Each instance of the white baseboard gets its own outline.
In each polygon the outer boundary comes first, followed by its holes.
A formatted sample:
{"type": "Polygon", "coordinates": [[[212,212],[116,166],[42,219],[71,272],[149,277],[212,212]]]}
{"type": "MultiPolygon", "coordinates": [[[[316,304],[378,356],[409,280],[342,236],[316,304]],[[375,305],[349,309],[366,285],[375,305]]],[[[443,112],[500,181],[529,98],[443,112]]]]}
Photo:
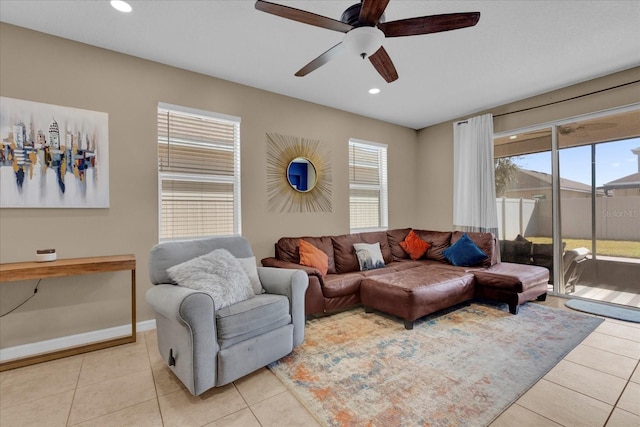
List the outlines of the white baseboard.
{"type": "MultiPolygon", "coordinates": [[[[64,349],[120,337],[126,336],[131,334],[131,324],[62,337],[8,348],[0,349],[0,362],[11,360],[64,349]]],[[[155,319],[136,323],[136,331],[141,332],[156,329],[155,319]]]]}

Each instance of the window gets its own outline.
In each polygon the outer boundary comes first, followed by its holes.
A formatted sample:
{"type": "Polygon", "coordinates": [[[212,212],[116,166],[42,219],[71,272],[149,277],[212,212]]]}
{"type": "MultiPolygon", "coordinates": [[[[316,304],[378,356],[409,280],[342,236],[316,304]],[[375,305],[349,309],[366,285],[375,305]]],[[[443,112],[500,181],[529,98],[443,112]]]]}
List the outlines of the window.
{"type": "Polygon", "coordinates": [[[160,103],[157,116],[158,136],[159,202],[160,240],[180,239],[218,235],[240,234],[240,166],[239,137],[240,119],[183,107],[160,103]]]}
{"type": "Polygon", "coordinates": [[[349,144],[349,178],[350,200],[350,230],[377,229],[386,229],[388,225],[387,180],[387,149],[386,145],[350,139],[349,144]]]}

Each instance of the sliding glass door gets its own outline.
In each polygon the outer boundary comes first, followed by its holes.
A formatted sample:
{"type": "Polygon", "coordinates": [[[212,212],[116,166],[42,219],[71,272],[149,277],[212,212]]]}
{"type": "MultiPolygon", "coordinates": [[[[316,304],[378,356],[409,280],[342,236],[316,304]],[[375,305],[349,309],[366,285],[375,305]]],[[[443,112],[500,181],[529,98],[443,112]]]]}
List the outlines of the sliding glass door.
{"type": "Polygon", "coordinates": [[[561,293],[571,293],[575,296],[626,305],[640,307],[640,216],[640,129],[640,114],[637,110],[615,114],[592,117],[557,126],[559,154],[559,172],[562,179],[586,184],[587,194],[569,193],[560,186],[561,237],[566,246],[563,258],[565,270],[572,269],[566,276],[561,293]]]}
{"type": "Polygon", "coordinates": [[[553,285],[553,227],[552,137],[552,127],[511,134],[495,139],[494,153],[495,157],[495,171],[499,237],[502,261],[545,266],[550,270],[550,281],[553,285]]]}
{"type": "Polygon", "coordinates": [[[503,261],[540,265],[549,269],[551,279],[550,292],[566,295],[640,307],[640,229],[640,110],[636,107],[603,114],[595,114],[571,121],[564,121],[495,136],[496,187],[501,255],[503,261]]]}

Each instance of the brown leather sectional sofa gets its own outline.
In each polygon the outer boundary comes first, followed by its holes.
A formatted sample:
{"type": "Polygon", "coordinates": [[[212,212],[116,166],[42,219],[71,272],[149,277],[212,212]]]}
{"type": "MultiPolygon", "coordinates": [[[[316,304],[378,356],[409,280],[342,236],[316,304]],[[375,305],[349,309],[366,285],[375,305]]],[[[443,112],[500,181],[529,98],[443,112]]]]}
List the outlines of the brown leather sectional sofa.
{"type": "Polygon", "coordinates": [[[384,231],[316,237],[283,237],[275,245],[275,256],[263,259],[262,266],[301,269],[309,274],[309,285],[306,295],[305,308],[307,316],[326,312],[363,303],[366,311],[378,310],[403,318],[406,329],[412,329],[414,320],[431,313],[479,297],[508,303],[510,312],[516,314],[519,305],[535,298],[545,300],[549,276],[548,270],[542,267],[498,262],[498,251],[497,240],[493,234],[467,232],[468,236],[488,257],[478,265],[463,267],[451,265],[442,252],[458,241],[464,233],[458,231],[450,232],[423,230],[413,230],[419,237],[431,245],[427,252],[418,260],[412,260],[400,245],[410,232],[411,228],[384,231]],[[354,248],[354,243],[373,243],[379,243],[386,267],[361,272],[354,248]],[[301,238],[324,252],[328,258],[328,271],[324,277],[318,269],[300,264],[299,243],[301,238]]]}

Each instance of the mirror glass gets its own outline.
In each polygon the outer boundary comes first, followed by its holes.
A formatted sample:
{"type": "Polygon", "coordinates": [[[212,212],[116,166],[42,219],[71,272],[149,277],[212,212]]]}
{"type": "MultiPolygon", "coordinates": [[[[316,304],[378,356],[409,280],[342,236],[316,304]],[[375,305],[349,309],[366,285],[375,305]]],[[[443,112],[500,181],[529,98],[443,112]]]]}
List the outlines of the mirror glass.
{"type": "Polygon", "coordinates": [[[287,178],[290,185],[294,190],[301,192],[307,192],[312,190],[315,186],[317,182],[317,176],[316,169],[312,162],[308,159],[303,157],[297,157],[290,162],[287,168],[287,178]]]}

